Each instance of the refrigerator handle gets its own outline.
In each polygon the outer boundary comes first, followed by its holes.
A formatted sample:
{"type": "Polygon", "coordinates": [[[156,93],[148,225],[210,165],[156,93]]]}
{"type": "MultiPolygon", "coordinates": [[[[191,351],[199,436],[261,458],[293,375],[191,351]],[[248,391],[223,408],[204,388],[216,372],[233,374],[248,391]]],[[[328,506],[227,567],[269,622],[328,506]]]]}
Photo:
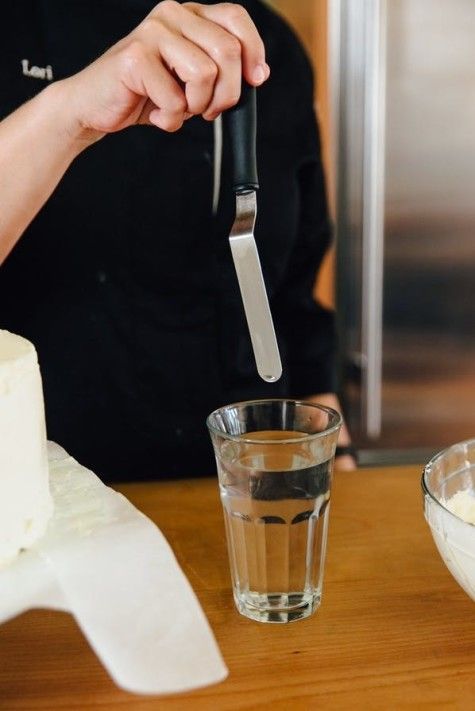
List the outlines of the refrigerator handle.
{"type": "Polygon", "coordinates": [[[381,433],[382,389],[383,304],[384,217],[385,129],[386,38],[386,0],[365,0],[364,5],[365,18],[364,97],[363,180],[362,271],[362,360],[363,364],[362,379],[362,415],[367,438],[376,439],[381,433]]]}

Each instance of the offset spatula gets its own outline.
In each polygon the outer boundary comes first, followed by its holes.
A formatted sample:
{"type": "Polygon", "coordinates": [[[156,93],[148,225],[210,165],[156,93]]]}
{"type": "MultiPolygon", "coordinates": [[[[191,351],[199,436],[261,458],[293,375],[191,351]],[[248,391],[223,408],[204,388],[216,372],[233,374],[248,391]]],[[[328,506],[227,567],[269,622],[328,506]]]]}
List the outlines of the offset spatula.
{"type": "Polygon", "coordinates": [[[233,188],[236,195],[236,214],[229,240],[240,289],[258,373],[265,381],[273,382],[279,379],[282,373],[281,361],[258,253],[253,233],[255,224],[257,208],[256,193],[258,186],[256,159],[256,90],[243,82],[241,98],[237,105],[223,114],[224,130],[224,138],[230,140],[233,159],[233,188]]]}

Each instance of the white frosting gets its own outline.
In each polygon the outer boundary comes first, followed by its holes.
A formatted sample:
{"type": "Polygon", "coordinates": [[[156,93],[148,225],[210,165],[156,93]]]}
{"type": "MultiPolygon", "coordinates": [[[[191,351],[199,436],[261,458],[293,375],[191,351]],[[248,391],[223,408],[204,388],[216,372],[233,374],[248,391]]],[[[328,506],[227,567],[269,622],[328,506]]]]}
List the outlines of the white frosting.
{"type": "Polygon", "coordinates": [[[30,547],[44,532],[53,508],[50,494],[43,395],[41,378],[35,348],[28,340],[0,329],[0,567],[13,559],[21,549],[30,547]]]}
{"type": "Polygon", "coordinates": [[[467,488],[459,491],[447,499],[441,498],[442,507],[426,494],[425,513],[426,519],[430,526],[435,543],[447,567],[459,584],[475,602],[475,526],[470,524],[475,521],[474,496],[472,490],[467,488]]]}
{"type": "Polygon", "coordinates": [[[444,504],[449,511],[456,515],[464,521],[471,524],[475,524],[475,497],[471,489],[458,490],[453,496],[451,496],[448,500],[444,501],[444,504]]]}

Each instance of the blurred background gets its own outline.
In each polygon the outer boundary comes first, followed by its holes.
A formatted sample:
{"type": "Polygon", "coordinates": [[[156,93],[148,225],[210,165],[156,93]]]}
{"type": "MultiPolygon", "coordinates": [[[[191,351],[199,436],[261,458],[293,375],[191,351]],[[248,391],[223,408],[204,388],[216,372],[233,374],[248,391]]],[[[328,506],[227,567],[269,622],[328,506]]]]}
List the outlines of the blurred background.
{"type": "Polygon", "coordinates": [[[317,74],[316,103],[321,131],[330,205],[335,226],[336,246],[329,254],[316,281],[316,295],[325,305],[337,307],[341,398],[361,463],[421,462],[448,444],[475,436],[475,90],[475,2],[468,0],[275,0],[271,3],[292,25],[305,46],[317,74]]]}

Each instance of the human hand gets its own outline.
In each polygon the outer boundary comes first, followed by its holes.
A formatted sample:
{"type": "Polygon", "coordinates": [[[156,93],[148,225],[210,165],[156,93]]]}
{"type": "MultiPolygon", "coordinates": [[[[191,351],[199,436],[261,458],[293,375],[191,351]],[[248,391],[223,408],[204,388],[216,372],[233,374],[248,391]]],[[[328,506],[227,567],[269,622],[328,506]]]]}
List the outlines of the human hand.
{"type": "MultiPolygon", "coordinates": [[[[355,454],[352,450],[350,434],[344,420],[340,430],[334,464],[336,470],[343,470],[350,471],[356,469],[357,463],[355,454]]],[[[324,393],[326,394],[313,395],[305,399],[334,409],[343,415],[341,406],[338,397],[333,393],[324,393]]]]}
{"type": "Polygon", "coordinates": [[[164,0],[128,35],[79,73],[57,83],[69,108],[73,125],[72,131],[80,131],[82,137],[94,140],[107,133],[118,131],[134,124],[152,124],[166,131],[177,131],[186,119],[194,115],[200,115],[211,121],[224,110],[234,105],[239,100],[242,76],[253,87],[261,84],[268,78],[270,70],[265,61],[264,45],[248,13],[240,5],[229,3],[208,5],[192,2],[181,4],[172,0],[164,0]]]}

